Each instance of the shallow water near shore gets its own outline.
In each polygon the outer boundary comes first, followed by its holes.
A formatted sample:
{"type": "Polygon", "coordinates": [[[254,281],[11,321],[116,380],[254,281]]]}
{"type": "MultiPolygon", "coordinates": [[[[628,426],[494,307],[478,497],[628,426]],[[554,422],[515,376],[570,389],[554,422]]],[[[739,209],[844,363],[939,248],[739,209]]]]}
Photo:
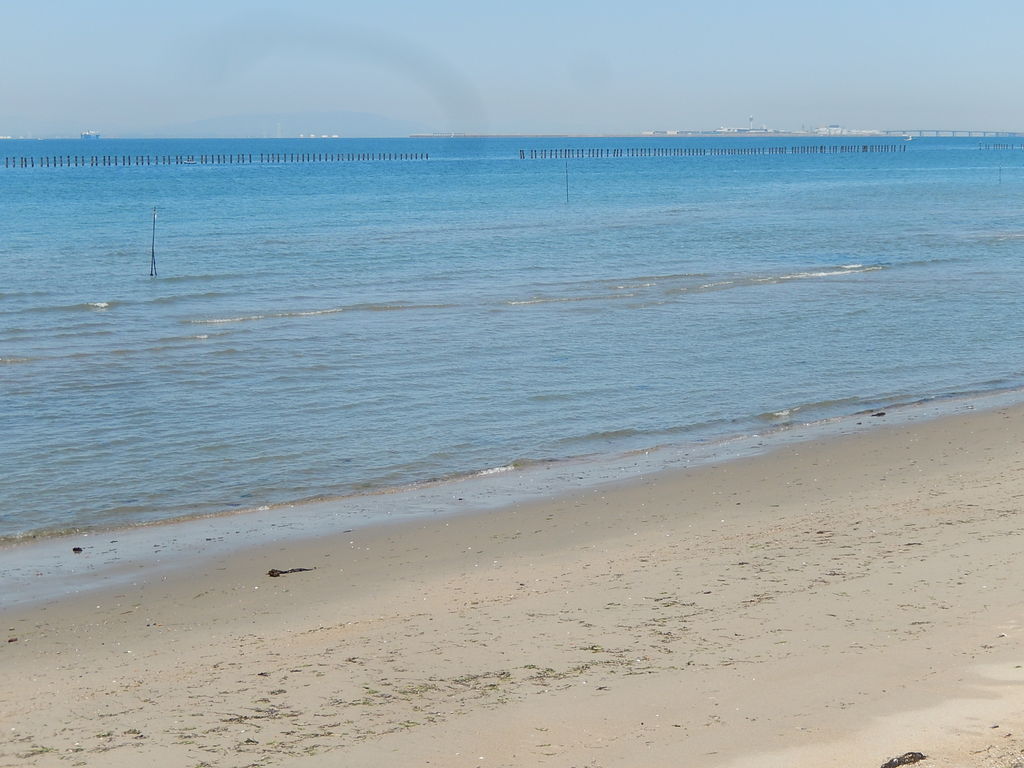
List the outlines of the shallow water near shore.
{"type": "MultiPolygon", "coordinates": [[[[0,546],[0,578],[7,587],[0,595],[0,609],[29,606],[69,597],[136,586],[199,568],[209,561],[220,562],[236,553],[329,538],[340,543],[382,526],[436,522],[463,515],[500,514],[519,505],[550,501],[573,494],[601,493],[625,484],[652,479],[662,473],[722,464],[779,450],[814,451],[812,443],[975,412],[1019,406],[1024,399],[1024,391],[1012,390],[971,397],[952,397],[902,405],[885,411],[873,411],[696,444],[666,446],[618,455],[601,455],[485,471],[469,477],[433,482],[387,492],[286,504],[135,526],[10,540],[0,546]]],[[[622,510],[624,522],[637,511],[622,510]]]]}
{"type": "MultiPolygon", "coordinates": [[[[363,152],[430,153],[430,160],[275,164],[1,169],[0,187],[0,390],[5,438],[0,448],[0,538],[110,528],[265,506],[271,514],[301,500],[322,497],[358,498],[508,467],[533,467],[580,457],[614,457],[659,446],[700,446],[900,403],[1008,390],[1024,385],[1024,318],[1017,308],[1024,284],[1024,230],[1016,206],[1024,185],[1024,152],[986,149],[979,139],[915,139],[901,152],[521,160],[520,148],[708,147],[864,144],[830,139],[455,139],[432,140],[100,141],[103,153],[363,152]],[[155,205],[158,277],[150,278],[151,210],[155,205]]],[[[0,156],[82,153],[80,142],[2,142],[0,156]]]]}

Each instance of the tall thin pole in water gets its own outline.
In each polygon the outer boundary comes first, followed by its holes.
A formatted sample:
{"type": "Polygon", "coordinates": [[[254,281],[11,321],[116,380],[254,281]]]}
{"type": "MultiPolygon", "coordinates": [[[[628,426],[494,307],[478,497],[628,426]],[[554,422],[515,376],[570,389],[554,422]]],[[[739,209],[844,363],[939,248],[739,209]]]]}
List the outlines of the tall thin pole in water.
{"type": "Polygon", "coordinates": [[[153,277],[157,276],[157,270],[155,254],[155,234],[157,214],[157,209],[155,206],[152,212],[152,228],[151,251],[151,265],[150,276],[153,277]]]}

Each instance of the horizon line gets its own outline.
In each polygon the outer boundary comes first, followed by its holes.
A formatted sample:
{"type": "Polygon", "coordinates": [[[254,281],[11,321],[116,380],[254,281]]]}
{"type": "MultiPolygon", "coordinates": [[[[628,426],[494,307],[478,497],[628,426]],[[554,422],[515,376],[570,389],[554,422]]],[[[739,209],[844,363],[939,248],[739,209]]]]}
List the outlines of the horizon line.
{"type": "Polygon", "coordinates": [[[104,135],[95,131],[82,132],[78,135],[18,136],[0,135],[0,141],[97,140],[288,140],[311,139],[326,140],[425,139],[552,138],[701,138],[705,137],[728,138],[810,137],[821,138],[894,137],[945,138],[1024,137],[1024,131],[1016,131],[981,129],[936,129],[932,128],[894,129],[839,129],[789,130],[720,128],[709,130],[649,130],[634,132],[515,132],[483,133],[443,131],[374,136],[303,134],[291,136],[266,136],[244,135],[228,136],[104,135]]]}

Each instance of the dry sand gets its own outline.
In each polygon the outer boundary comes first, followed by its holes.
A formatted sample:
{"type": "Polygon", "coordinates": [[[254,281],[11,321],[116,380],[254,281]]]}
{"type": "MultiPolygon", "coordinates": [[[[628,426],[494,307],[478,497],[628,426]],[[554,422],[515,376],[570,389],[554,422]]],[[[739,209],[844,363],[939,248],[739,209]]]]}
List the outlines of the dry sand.
{"type": "Polygon", "coordinates": [[[700,766],[704,768],[876,766],[907,751],[927,753],[925,767],[1024,766],[1024,407],[965,414],[904,426],[877,425],[867,433],[780,447],[775,452],[490,513],[377,528],[330,538],[257,549],[123,588],[5,612],[0,663],[0,766],[558,766],[700,766]],[[267,569],[316,568],[271,579],[267,569]]]}

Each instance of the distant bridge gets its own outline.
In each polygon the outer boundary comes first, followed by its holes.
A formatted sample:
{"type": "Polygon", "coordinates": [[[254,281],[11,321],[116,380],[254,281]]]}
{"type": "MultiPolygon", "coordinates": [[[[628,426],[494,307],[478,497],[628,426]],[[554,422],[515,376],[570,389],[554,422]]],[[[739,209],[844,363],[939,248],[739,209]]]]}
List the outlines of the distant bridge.
{"type": "Polygon", "coordinates": [[[913,129],[911,130],[887,130],[880,132],[889,136],[914,136],[923,137],[927,136],[938,137],[955,137],[959,136],[970,137],[1024,137],[1024,132],[968,130],[955,129],[913,129]]]}

